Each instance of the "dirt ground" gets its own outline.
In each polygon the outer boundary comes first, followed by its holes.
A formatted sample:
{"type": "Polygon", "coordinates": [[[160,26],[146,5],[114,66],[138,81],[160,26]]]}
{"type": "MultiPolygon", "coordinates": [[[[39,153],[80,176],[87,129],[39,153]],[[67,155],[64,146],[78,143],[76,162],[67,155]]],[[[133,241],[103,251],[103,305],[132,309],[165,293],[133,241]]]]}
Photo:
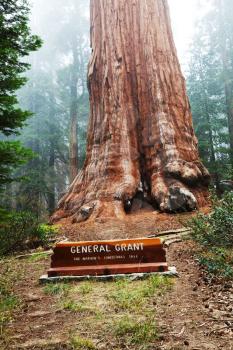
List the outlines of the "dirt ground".
{"type": "MultiPolygon", "coordinates": [[[[64,219],[61,223],[60,229],[63,234],[63,237],[73,241],[111,239],[145,237],[166,230],[182,228],[192,216],[196,215],[196,212],[191,213],[169,214],[160,213],[156,211],[152,211],[142,210],[135,214],[126,215],[125,221],[101,219],[93,221],[89,221],[77,224],[70,224],[69,220],[64,219]]],[[[203,214],[209,212],[209,206],[202,209],[203,214]]]]}
{"type": "MultiPolygon", "coordinates": [[[[13,313],[11,321],[1,331],[0,350],[37,349],[55,350],[64,349],[71,349],[70,340],[74,333],[91,340],[81,345],[73,344],[73,349],[144,350],[150,349],[173,350],[193,349],[191,350],[216,349],[233,350],[233,289],[231,283],[219,284],[210,282],[198,265],[195,259],[195,248],[193,242],[185,240],[171,245],[166,249],[169,266],[176,266],[179,276],[173,280],[172,286],[145,299],[145,304],[141,304],[136,298],[137,309],[131,309],[131,305],[123,304],[122,309],[112,302],[111,295],[117,299],[116,291],[121,292],[122,287],[111,282],[95,282],[91,285],[85,282],[74,282],[70,287],[62,286],[58,294],[53,290],[47,293],[46,286],[39,284],[39,277],[45,273],[50,263],[50,256],[39,256],[22,259],[11,258],[0,262],[0,269],[3,276],[8,276],[13,282],[12,287],[20,302],[20,307],[13,313]],[[139,339],[139,343],[128,342],[127,338],[114,335],[112,317],[115,323],[125,313],[144,322],[144,313],[151,316],[157,330],[157,334],[154,339],[145,344],[139,339]],[[66,288],[72,288],[67,293],[66,288]],[[71,295],[75,301],[69,299],[71,295]]],[[[128,222],[100,223],[76,225],[69,225],[63,226],[63,236],[72,240],[136,237],[149,235],[164,230],[182,227],[182,223],[188,219],[188,215],[169,216],[164,214],[144,213],[130,218],[128,222]]],[[[131,290],[125,289],[131,298],[134,289],[139,291],[145,281],[134,281],[130,285],[131,290]]]]}

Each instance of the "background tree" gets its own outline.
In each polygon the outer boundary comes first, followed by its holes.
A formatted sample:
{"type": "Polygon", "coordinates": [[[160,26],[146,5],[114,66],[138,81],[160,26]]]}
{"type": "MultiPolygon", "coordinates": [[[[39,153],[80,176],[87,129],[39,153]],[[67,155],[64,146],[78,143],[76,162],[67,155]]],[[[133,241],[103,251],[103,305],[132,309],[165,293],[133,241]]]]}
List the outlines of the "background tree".
{"type": "Polygon", "coordinates": [[[215,4],[215,8],[217,20],[217,26],[219,49],[220,55],[222,63],[223,77],[224,86],[226,102],[226,112],[228,120],[229,139],[230,147],[230,159],[232,167],[232,173],[233,171],[233,20],[232,22],[233,5],[232,1],[226,0],[217,0],[213,3],[215,4]]]}
{"type": "Polygon", "coordinates": [[[85,98],[88,94],[86,83],[87,68],[87,64],[89,56],[89,39],[88,34],[89,22],[85,14],[87,7],[86,2],[82,1],[77,2],[70,0],[64,5],[65,13],[60,30],[58,46],[60,50],[65,56],[70,57],[70,64],[65,67],[63,76],[66,80],[66,84],[68,85],[69,93],[69,112],[70,116],[69,121],[69,179],[71,184],[78,172],[79,162],[78,141],[78,128],[79,114],[79,108],[85,98]],[[77,17],[79,20],[77,23],[77,17]]]}
{"type": "Polygon", "coordinates": [[[89,110],[88,101],[88,94],[86,82],[86,75],[89,52],[89,41],[88,2],[72,0],[67,1],[59,0],[51,0],[45,8],[43,1],[37,0],[35,4],[34,15],[31,20],[31,27],[44,39],[44,44],[40,51],[30,56],[29,61],[32,67],[27,75],[28,83],[18,94],[20,104],[23,108],[28,109],[34,113],[33,117],[28,121],[28,126],[24,128],[19,138],[24,145],[31,148],[37,156],[18,171],[15,175],[24,177],[25,181],[20,184],[13,183],[12,186],[8,186],[2,197],[2,202],[10,208],[16,208],[20,210],[29,210],[33,212],[39,217],[44,217],[53,212],[58,199],[65,191],[70,181],[70,166],[71,162],[69,155],[71,149],[75,150],[75,173],[77,173],[77,164],[81,166],[84,160],[86,141],[86,129],[89,110]],[[40,12],[40,23],[37,19],[40,12]],[[77,129],[74,133],[70,132],[77,129]]]}
{"type": "Polygon", "coordinates": [[[21,75],[29,68],[29,64],[22,61],[22,58],[29,55],[30,52],[38,49],[41,44],[41,40],[36,36],[31,34],[29,26],[29,9],[27,1],[23,0],[2,0],[0,3],[0,92],[0,190],[4,184],[13,181],[12,173],[13,169],[24,162],[32,153],[21,145],[19,141],[10,141],[9,136],[18,133],[20,128],[24,127],[26,119],[32,114],[30,112],[24,111],[18,107],[18,101],[16,95],[16,91],[26,83],[26,78],[21,75]]]}
{"type": "Polygon", "coordinates": [[[232,176],[232,163],[231,154],[232,150],[231,141],[232,134],[231,127],[231,94],[233,94],[232,76],[233,77],[232,63],[231,59],[233,54],[230,42],[232,42],[232,32],[230,29],[232,26],[232,2],[225,0],[220,1],[212,0],[210,9],[197,24],[196,28],[196,32],[190,52],[190,62],[188,72],[188,90],[192,107],[194,124],[197,136],[199,140],[199,148],[202,159],[211,173],[213,179],[218,190],[221,179],[230,179],[232,176]]]}

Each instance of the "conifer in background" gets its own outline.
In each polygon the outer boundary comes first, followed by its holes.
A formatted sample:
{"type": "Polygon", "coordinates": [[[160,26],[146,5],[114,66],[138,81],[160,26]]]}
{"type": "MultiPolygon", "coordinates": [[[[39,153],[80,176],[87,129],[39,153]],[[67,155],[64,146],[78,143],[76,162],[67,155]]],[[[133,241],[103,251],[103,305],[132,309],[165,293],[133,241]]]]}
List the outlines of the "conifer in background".
{"type": "Polygon", "coordinates": [[[0,0],[0,190],[3,185],[12,181],[12,170],[24,162],[32,155],[31,151],[23,147],[19,141],[12,141],[10,136],[18,134],[20,129],[24,126],[27,119],[31,114],[29,111],[25,111],[19,108],[16,93],[26,82],[26,78],[22,74],[29,69],[29,64],[22,60],[31,52],[38,49],[41,45],[41,41],[39,37],[31,34],[29,26],[29,6],[27,0],[0,0]]]}

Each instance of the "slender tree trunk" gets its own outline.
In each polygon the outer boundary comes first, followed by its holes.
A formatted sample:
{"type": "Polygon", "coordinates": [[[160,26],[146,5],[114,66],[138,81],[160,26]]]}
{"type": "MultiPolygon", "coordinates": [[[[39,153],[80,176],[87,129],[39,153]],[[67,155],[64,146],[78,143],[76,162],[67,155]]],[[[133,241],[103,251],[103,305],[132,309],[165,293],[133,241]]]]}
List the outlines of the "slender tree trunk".
{"type": "Polygon", "coordinates": [[[224,69],[224,83],[225,87],[226,105],[227,109],[228,127],[229,131],[230,149],[230,157],[232,169],[233,169],[233,89],[232,78],[229,77],[229,73],[227,71],[225,66],[224,69]]]}
{"type": "Polygon", "coordinates": [[[208,106],[206,101],[206,109],[208,125],[209,142],[210,146],[210,158],[211,164],[215,170],[211,173],[212,181],[214,182],[217,194],[219,195],[221,194],[220,185],[220,180],[218,172],[218,166],[216,162],[216,158],[214,146],[213,137],[213,131],[211,125],[211,120],[210,115],[208,111],[208,106]]]}
{"type": "Polygon", "coordinates": [[[55,182],[54,178],[55,174],[55,153],[54,144],[53,140],[50,140],[49,159],[49,172],[52,177],[50,183],[48,197],[48,209],[50,214],[52,214],[55,208],[55,182]]]}
{"type": "Polygon", "coordinates": [[[226,26],[226,13],[227,9],[223,0],[217,0],[217,4],[219,9],[220,16],[219,17],[219,23],[220,39],[221,50],[223,69],[224,85],[225,91],[226,105],[226,109],[228,121],[229,136],[230,146],[230,159],[232,168],[233,170],[233,79],[232,77],[233,73],[232,58],[229,51],[233,48],[228,44],[232,41],[229,35],[232,36],[232,33],[228,33],[226,26]]]}
{"type": "Polygon", "coordinates": [[[232,167],[233,169],[233,89],[232,76],[231,76],[233,72],[227,65],[228,60],[228,56],[226,47],[224,43],[225,39],[223,42],[222,60],[223,62],[224,86],[225,88],[226,108],[228,121],[229,138],[230,144],[230,158],[232,167]]]}
{"type": "MultiPolygon", "coordinates": [[[[41,207],[42,209],[41,200],[41,195],[39,186],[38,185],[32,187],[27,194],[28,198],[27,201],[27,205],[31,205],[30,206],[38,218],[41,216],[41,207]]],[[[32,140],[32,144],[30,145],[29,143],[29,147],[36,153],[34,154],[40,155],[41,150],[40,135],[39,118],[36,118],[35,131],[35,136],[32,140]]],[[[33,170],[35,174],[40,172],[40,157],[35,157],[30,161],[30,165],[33,170]]],[[[36,102],[36,94],[34,93],[30,102],[30,110],[35,114],[37,113],[36,102]]],[[[35,77],[33,75],[32,81],[32,85],[33,83],[32,89],[36,89],[35,77]]],[[[33,64],[35,67],[36,60],[35,60],[33,64]]]]}
{"type": "Polygon", "coordinates": [[[217,193],[220,194],[218,168],[216,162],[216,156],[214,146],[214,138],[212,126],[211,115],[209,111],[208,97],[206,91],[207,87],[205,85],[205,78],[203,74],[203,62],[201,62],[201,67],[200,71],[202,82],[203,82],[202,87],[202,94],[204,99],[203,103],[205,112],[205,114],[208,125],[207,129],[209,137],[210,153],[209,153],[211,165],[215,168],[215,172],[211,174],[211,176],[215,184],[217,193]]]}
{"type": "Polygon", "coordinates": [[[49,158],[48,162],[49,168],[49,175],[50,177],[48,181],[48,187],[49,191],[48,196],[48,208],[50,215],[52,214],[55,208],[55,146],[54,142],[55,142],[54,128],[52,122],[54,118],[55,112],[55,107],[54,109],[55,104],[55,100],[53,92],[52,91],[49,100],[50,104],[49,111],[49,119],[51,122],[49,126],[49,136],[50,134],[49,143],[49,158]]]}
{"type": "Polygon", "coordinates": [[[90,97],[90,117],[86,160],[83,168],[72,184],[67,194],[61,199],[58,210],[51,219],[55,221],[70,215],[75,223],[91,217],[94,219],[102,216],[106,218],[113,217],[124,218],[125,214],[124,206],[130,204],[139,191],[143,191],[148,201],[162,211],[173,212],[191,210],[205,203],[207,192],[208,172],[200,162],[192,122],[192,118],[184,80],[178,60],[171,29],[167,0],[112,0],[111,2],[103,0],[91,0],[91,39],[92,53],[88,73],[90,97]]]}
{"type": "Polygon", "coordinates": [[[69,172],[70,182],[71,184],[77,175],[78,171],[78,151],[77,128],[78,106],[78,94],[77,90],[78,76],[77,71],[78,69],[77,44],[75,40],[72,40],[73,63],[71,71],[71,75],[70,96],[71,96],[70,103],[70,141],[69,154],[70,160],[69,165],[70,170],[69,172]]]}
{"type": "Polygon", "coordinates": [[[11,183],[9,187],[10,199],[10,208],[13,210],[17,210],[17,199],[16,194],[17,196],[17,190],[18,184],[14,182],[12,183],[11,183]]]}

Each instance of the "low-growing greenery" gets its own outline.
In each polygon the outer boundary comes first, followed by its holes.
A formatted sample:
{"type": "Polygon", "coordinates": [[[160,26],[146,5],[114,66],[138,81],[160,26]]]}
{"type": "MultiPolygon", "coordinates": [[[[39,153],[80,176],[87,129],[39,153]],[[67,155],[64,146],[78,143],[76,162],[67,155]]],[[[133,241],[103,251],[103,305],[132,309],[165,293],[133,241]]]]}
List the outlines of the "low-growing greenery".
{"type": "Polygon", "coordinates": [[[198,242],[201,248],[199,254],[199,260],[202,265],[206,267],[207,270],[210,274],[217,275],[224,278],[233,278],[233,192],[228,192],[220,201],[214,198],[212,211],[209,215],[199,214],[188,223],[192,230],[192,236],[195,241],[198,242]]]}
{"type": "Polygon", "coordinates": [[[74,312],[81,313],[89,311],[91,311],[90,308],[83,303],[74,301],[75,300],[69,299],[65,299],[63,302],[62,306],[64,310],[66,310],[74,312]]]}
{"type": "Polygon", "coordinates": [[[138,321],[134,318],[127,316],[125,316],[119,320],[116,324],[115,326],[115,330],[116,336],[120,338],[121,342],[123,341],[130,345],[131,344],[145,344],[153,341],[157,339],[158,337],[158,331],[154,320],[153,319],[145,320],[138,321]]]}
{"type": "Polygon", "coordinates": [[[141,306],[145,303],[145,299],[153,296],[155,293],[160,294],[169,289],[172,284],[172,280],[163,276],[158,275],[154,275],[149,278],[143,281],[142,280],[140,284],[136,285],[126,279],[117,281],[114,289],[109,293],[108,298],[113,300],[118,308],[132,310],[137,308],[141,306]]]}
{"type": "Polygon", "coordinates": [[[50,252],[38,252],[36,253],[35,253],[29,256],[27,259],[29,262],[36,262],[47,259],[50,254],[50,252]]]}
{"type": "Polygon", "coordinates": [[[199,254],[199,260],[200,264],[206,267],[208,272],[213,275],[217,275],[222,277],[226,279],[232,279],[233,277],[233,249],[215,248],[214,246],[213,248],[207,251],[206,250],[202,250],[199,254]]]}
{"type": "Polygon", "coordinates": [[[57,232],[57,228],[55,227],[43,224],[40,224],[38,220],[34,215],[29,212],[12,212],[10,213],[2,212],[2,218],[0,222],[0,256],[6,255],[29,247],[35,247],[36,244],[39,244],[43,246],[47,246],[50,238],[54,237],[57,232]]]}
{"type": "Polygon", "coordinates": [[[50,283],[52,284],[47,284],[44,288],[44,293],[50,295],[67,295],[71,287],[69,284],[63,283],[54,283],[56,284],[50,283]]]}
{"type": "Polygon", "coordinates": [[[79,336],[74,336],[73,338],[72,336],[70,343],[72,347],[73,350],[95,350],[96,348],[94,344],[91,340],[83,338],[79,336]]]}
{"type": "Polygon", "coordinates": [[[89,282],[85,282],[78,288],[77,292],[78,290],[82,295],[86,295],[90,293],[91,293],[92,289],[93,291],[93,286],[92,282],[91,282],[87,281],[89,282]]]}
{"type": "Polygon", "coordinates": [[[8,323],[11,322],[15,313],[21,305],[21,302],[19,298],[14,294],[13,290],[13,286],[16,280],[17,280],[17,275],[19,275],[13,272],[10,265],[9,267],[7,262],[4,263],[5,269],[5,271],[1,271],[0,280],[0,338],[4,339],[5,333],[5,329],[8,323]]]}
{"type": "Polygon", "coordinates": [[[47,224],[38,224],[36,232],[37,239],[41,241],[43,245],[49,245],[49,240],[54,237],[58,234],[58,229],[56,226],[52,226],[47,224]]]}

